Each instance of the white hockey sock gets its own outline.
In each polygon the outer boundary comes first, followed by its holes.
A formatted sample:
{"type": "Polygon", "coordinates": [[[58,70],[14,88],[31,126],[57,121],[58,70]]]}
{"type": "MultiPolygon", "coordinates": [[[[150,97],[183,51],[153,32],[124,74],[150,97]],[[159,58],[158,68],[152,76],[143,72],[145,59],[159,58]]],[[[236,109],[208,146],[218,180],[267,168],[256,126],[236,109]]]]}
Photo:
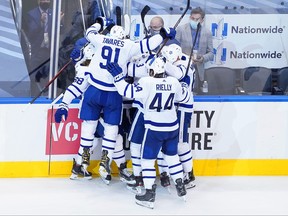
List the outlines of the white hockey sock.
{"type": "Polygon", "coordinates": [[[160,150],[157,157],[157,161],[158,169],[160,174],[164,172],[166,172],[169,176],[169,169],[167,164],[163,157],[163,152],[161,151],[160,150]]]}
{"type": "Polygon", "coordinates": [[[183,167],[184,172],[190,172],[192,171],[193,163],[192,156],[192,152],[189,144],[187,143],[179,143],[178,146],[178,154],[183,167]]]}
{"type": "Polygon", "coordinates": [[[178,155],[170,156],[163,154],[164,158],[164,159],[167,163],[169,167],[169,171],[170,175],[174,182],[175,184],[176,179],[180,178],[183,179],[183,171],[181,163],[179,161],[179,157],[178,155]]]}
{"type": "Polygon", "coordinates": [[[146,189],[152,189],[152,185],[155,183],[156,175],[156,171],[154,166],[155,160],[153,159],[141,159],[142,173],[144,185],[146,189]]]}
{"type": "Polygon", "coordinates": [[[125,158],[125,153],[123,147],[123,139],[121,135],[119,133],[116,140],[116,143],[113,155],[113,159],[117,165],[118,169],[120,166],[120,164],[125,163],[126,159],[125,158]]]}
{"type": "Polygon", "coordinates": [[[142,172],[141,163],[141,144],[132,143],[132,141],[130,145],[131,158],[132,162],[133,172],[135,176],[140,176],[141,170],[142,172]]]}

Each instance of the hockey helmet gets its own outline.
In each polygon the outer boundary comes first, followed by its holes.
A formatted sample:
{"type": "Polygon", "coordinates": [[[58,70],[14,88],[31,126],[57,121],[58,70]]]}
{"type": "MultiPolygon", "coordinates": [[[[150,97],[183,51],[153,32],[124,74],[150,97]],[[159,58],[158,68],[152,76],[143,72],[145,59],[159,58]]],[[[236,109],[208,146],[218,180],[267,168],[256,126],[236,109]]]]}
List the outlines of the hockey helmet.
{"type": "Polygon", "coordinates": [[[95,52],[95,50],[93,44],[90,43],[86,45],[83,50],[84,59],[91,60],[95,52]]]}
{"type": "Polygon", "coordinates": [[[110,36],[115,37],[119,39],[124,39],[125,35],[125,33],[123,27],[118,25],[116,25],[112,27],[110,31],[110,36]]]}
{"type": "Polygon", "coordinates": [[[166,60],[172,63],[174,63],[179,57],[181,60],[182,53],[182,49],[179,45],[175,44],[170,44],[169,46],[165,47],[166,48],[162,51],[162,55],[166,58],[166,60]]]}
{"type": "Polygon", "coordinates": [[[146,67],[149,71],[152,70],[153,70],[153,76],[157,74],[160,74],[165,72],[165,63],[163,59],[164,58],[159,57],[155,57],[151,59],[146,62],[146,67]]]}

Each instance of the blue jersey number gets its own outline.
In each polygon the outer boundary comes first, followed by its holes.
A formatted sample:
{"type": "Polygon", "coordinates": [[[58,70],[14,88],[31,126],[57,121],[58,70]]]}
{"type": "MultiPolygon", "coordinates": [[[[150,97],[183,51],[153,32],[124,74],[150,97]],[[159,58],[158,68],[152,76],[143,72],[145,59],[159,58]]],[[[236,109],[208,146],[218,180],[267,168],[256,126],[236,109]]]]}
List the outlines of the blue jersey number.
{"type": "Polygon", "coordinates": [[[170,94],[167,100],[164,105],[164,108],[162,106],[162,93],[156,93],[156,94],[151,103],[149,106],[150,111],[151,110],[156,109],[158,113],[159,112],[160,112],[162,108],[164,109],[162,110],[170,110],[172,108],[174,96],[176,94],[172,93],[170,94]]]}
{"type": "Polygon", "coordinates": [[[104,60],[106,60],[106,62],[105,63],[101,62],[100,65],[100,66],[102,69],[106,69],[107,63],[113,62],[118,63],[119,53],[120,55],[120,50],[119,48],[115,48],[115,52],[112,51],[114,50],[109,46],[103,46],[102,48],[101,55],[104,60]],[[115,53],[114,59],[112,59],[113,52],[114,53],[115,53]]]}

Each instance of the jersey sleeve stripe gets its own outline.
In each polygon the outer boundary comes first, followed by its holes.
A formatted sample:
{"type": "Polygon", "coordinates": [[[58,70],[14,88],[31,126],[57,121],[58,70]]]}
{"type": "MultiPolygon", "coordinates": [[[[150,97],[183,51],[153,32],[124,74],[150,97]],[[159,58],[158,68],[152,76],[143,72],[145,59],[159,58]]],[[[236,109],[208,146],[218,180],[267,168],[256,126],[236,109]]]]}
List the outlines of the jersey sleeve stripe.
{"type": "Polygon", "coordinates": [[[135,77],[136,64],[133,64],[133,77],[135,77]]]}
{"type": "Polygon", "coordinates": [[[146,41],[146,43],[148,51],[151,51],[149,44],[149,40],[150,42],[149,37],[146,41]]]}
{"type": "Polygon", "coordinates": [[[72,83],[71,86],[72,86],[81,94],[83,94],[83,90],[82,92],[80,88],[79,90],[79,87],[72,83]]]}
{"type": "Polygon", "coordinates": [[[79,95],[76,95],[73,91],[68,88],[67,91],[71,93],[74,97],[75,98],[79,97],[77,96],[79,95]]]}
{"type": "Polygon", "coordinates": [[[140,48],[142,55],[144,53],[143,50],[143,43],[144,42],[140,41],[140,48]]]}
{"type": "Polygon", "coordinates": [[[127,92],[130,85],[130,84],[127,83],[125,88],[124,89],[124,95],[125,97],[129,97],[130,99],[130,96],[127,92]]]}
{"type": "Polygon", "coordinates": [[[143,108],[143,104],[139,101],[135,99],[133,102],[133,104],[139,105],[142,109],[143,108]]]}
{"type": "Polygon", "coordinates": [[[186,94],[184,98],[180,101],[179,100],[180,103],[184,101],[187,101],[188,99],[188,95],[189,97],[188,91],[186,91],[186,94]]]}
{"type": "Polygon", "coordinates": [[[184,66],[183,65],[179,65],[176,67],[179,67],[182,73],[180,80],[183,79],[186,73],[186,70],[184,66]]]}

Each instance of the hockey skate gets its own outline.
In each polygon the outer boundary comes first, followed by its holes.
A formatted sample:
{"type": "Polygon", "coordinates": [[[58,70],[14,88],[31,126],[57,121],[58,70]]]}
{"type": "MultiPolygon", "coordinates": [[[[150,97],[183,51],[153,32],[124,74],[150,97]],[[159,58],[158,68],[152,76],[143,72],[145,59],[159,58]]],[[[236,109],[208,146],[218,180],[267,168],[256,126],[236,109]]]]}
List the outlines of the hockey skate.
{"type": "Polygon", "coordinates": [[[136,200],[136,203],[139,205],[152,209],[154,208],[154,205],[156,193],[156,184],[153,184],[152,189],[146,189],[146,193],[142,195],[137,195],[135,196],[136,200]]]}
{"type": "Polygon", "coordinates": [[[127,162],[120,164],[119,170],[120,180],[125,183],[130,184],[134,184],[136,183],[134,175],[128,172],[127,167],[127,162]]]}
{"type": "Polygon", "coordinates": [[[134,177],[135,183],[133,184],[129,184],[128,182],[127,187],[127,189],[131,191],[136,194],[142,194],[142,192],[144,189],[144,184],[143,179],[141,174],[140,176],[136,176],[134,177]]]}
{"type": "Polygon", "coordinates": [[[194,188],[196,186],[194,182],[195,178],[195,177],[193,173],[193,168],[192,171],[184,174],[184,184],[186,189],[194,188]]]}
{"type": "Polygon", "coordinates": [[[82,159],[82,164],[83,168],[87,170],[87,168],[90,164],[90,149],[88,148],[83,148],[82,159]]]}
{"type": "Polygon", "coordinates": [[[110,182],[112,178],[111,175],[110,165],[109,162],[110,160],[108,156],[106,155],[108,155],[108,151],[107,150],[103,150],[102,153],[101,160],[99,168],[99,173],[101,178],[105,184],[109,185],[110,182]]]}
{"type": "Polygon", "coordinates": [[[84,169],[82,165],[78,165],[73,157],[73,162],[72,173],[70,177],[71,180],[75,180],[79,179],[79,177],[84,179],[87,180],[91,180],[92,178],[92,173],[87,171],[88,170],[84,169]]]}
{"type": "Polygon", "coordinates": [[[164,172],[160,174],[160,180],[161,186],[167,189],[169,193],[171,193],[170,180],[170,178],[168,174],[166,173],[168,172],[164,172]]]}
{"type": "Polygon", "coordinates": [[[186,196],[185,196],[187,193],[185,186],[181,178],[179,178],[175,180],[176,184],[177,185],[175,185],[178,196],[183,198],[184,201],[186,201],[186,196]]]}

